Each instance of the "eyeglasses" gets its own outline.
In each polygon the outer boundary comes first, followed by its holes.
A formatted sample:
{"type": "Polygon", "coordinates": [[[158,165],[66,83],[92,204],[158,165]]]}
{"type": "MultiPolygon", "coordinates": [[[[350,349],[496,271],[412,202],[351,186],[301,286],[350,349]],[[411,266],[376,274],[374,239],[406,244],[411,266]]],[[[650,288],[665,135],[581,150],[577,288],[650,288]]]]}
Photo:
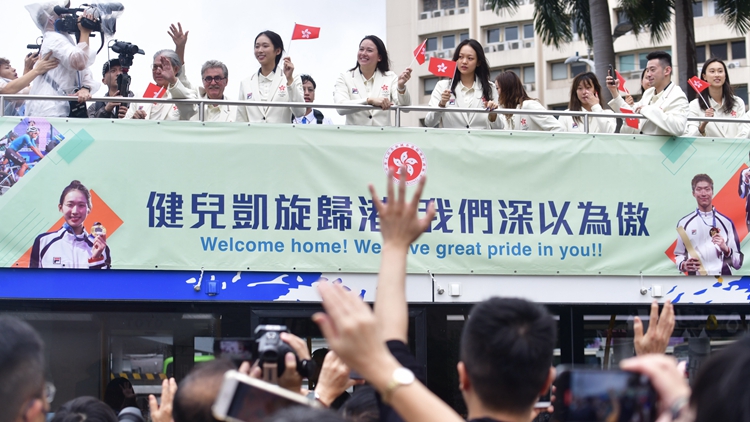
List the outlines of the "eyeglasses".
{"type": "Polygon", "coordinates": [[[217,84],[218,83],[226,79],[225,77],[218,76],[210,77],[212,76],[208,76],[202,79],[206,83],[210,83],[214,80],[217,84]]]}
{"type": "Polygon", "coordinates": [[[50,403],[54,400],[56,392],[56,388],[52,382],[46,381],[48,382],[45,382],[44,394],[48,403],[50,403]]]}

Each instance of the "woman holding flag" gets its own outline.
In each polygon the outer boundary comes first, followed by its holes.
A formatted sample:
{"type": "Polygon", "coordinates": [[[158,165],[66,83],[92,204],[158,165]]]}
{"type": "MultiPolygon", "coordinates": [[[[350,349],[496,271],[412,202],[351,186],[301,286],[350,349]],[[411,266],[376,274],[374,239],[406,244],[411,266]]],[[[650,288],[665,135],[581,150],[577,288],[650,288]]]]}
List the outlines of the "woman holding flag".
{"type": "Polygon", "coordinates": [[[412,69],[408,68],[399,75],[390,70],[390,63],[385,45],[381,39],[373,35],[368,35],[360,42],[357,57],[357,64],[351,69],[340,74],[335,84],[334,99],[335,104],[351,104],[372,105],[374,109],[361,111],[350,109],[337,109],[338,114],[346,116],[346,125],[385,126],[391,126],[391,120],[389,108],[393,105],[400,105],[407,106],[411,104],[411,100],[405,84],[410,78],[412,69]]]}
{"type": "MultiPolygon", "coordinates": [[[[701,71],[700,80],[694,77],[687,82],[698,92],[698,97],[690,102],[689,111],[689,117],[741,118],[745,111],[745,105],[743,100],[735,95],[731,86],[726,65],[719,59],[714,57],[705,62],[701,71]]],[[[698,136],[736,138],[740,131],[741,125],[736,123],[727,123],[688,121],[685,136],[698,136]]]]}
{"type": "MultiPolygon", "coordinates": [[[[489,79],[489,65],[487,61],[481,44],[473,39],[464,39],[455,49],[453,60],[456,64],[450,79],[444,79],[438,82],[433,90],[429,106],[436,108],[483,108],[490,110],[498,109],[498,100],[495,86],[489,79]]],[[[442,111],[429,112],[425,118],[425,125],[432,128],[442,121],[442,126],[446,128],[503,129],[503,124],[496,113],[479,114],[475,113],[446,113],[442,111]]],[[[434,64],[431,58],[430,65],[430,70],[437,75],[434,64]]]]}
{"type": "Polygon", "coordinates": [[[294,66],[289,56],[283,58],[283,63],[280,69],[279,67],[284,49],[283,41],[277,33],[267,30],[257,35],[254,44],[254,54],[260,65],[259,70],[241,82],[239,97],[239,101],[288,102],[299,102],[301,107],[273,107],[251,106],[238,106],[235,122],[263,123],[279,123],[290,124],[293,114],[297,116],[304,116],[306,110],[301,78],[294,75],[294,66]]]}

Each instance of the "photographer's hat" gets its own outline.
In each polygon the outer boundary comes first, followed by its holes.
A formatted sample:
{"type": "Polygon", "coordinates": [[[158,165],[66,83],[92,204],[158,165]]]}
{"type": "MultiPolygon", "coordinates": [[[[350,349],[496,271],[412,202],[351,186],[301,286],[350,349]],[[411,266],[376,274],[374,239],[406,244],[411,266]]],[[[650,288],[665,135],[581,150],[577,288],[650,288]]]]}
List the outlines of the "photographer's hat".
{"type": "Polygon", "coordinates": [[[119,59],[111,59],[103,65],[103,76],[107,76],[106,75],[109,71],[111,67],[116,66],[121,66],[119,59]]]}

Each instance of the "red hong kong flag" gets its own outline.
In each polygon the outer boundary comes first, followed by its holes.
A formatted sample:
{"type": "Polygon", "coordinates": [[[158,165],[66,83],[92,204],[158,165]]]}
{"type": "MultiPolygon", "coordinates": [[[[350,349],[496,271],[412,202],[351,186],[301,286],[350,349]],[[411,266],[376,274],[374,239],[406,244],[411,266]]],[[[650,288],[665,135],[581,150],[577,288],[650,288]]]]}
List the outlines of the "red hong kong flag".
{"type": "Polygon", "coordinates": [[[426,59],[425,55],[426,47],[426,41],[428,40],[424,40],[414,51],[414,55],[417,62],[421,65],[425,63],[426,59]]]}
{"type": "Polygon", "coordinates": [[[306,25],[295,24],[294,31],[293,30],[292,40],[301,39],[315,39],[319,37],[320,27],[304,26],[306,25]]]}
{"type": "Polygon", "coordinates": [[[697,76],[694,76],[688,80],[688,82],[693,89],[698,93],[700,93],[710,86],[711,85],[707,82],[703,80],[698,78],[697,76]]]}
{"type": "Polygon", "coordinates": [[[146,90],[143,95],[143,98],[159,98],[163,97],[166,92],[166,90],[162,87],[156,85],[150,82],[146,90]]]}
{"type": "Polygon", "coordinates": [[[616,76],[619,84],[618,86],[618,90],[629,94],[629,92],[625,86],[625,78],[618,72],[620,71],[615,70],[616,76]]]}
{"type": "Polygon", "coordinates": [[[429,66],[428,70],[433,74],[439,77],[446,77],[451,78],[454,76],[457,64],[456,62],[449,60],[441,59],[434,57],[432,57],[429,62],[429,66]]]}
{"type": "MultiPolygon", "coordinates": [[[[637,129],[639,128],[639,119],[635,119],[627,118],[625,120],[627,126],[637,129]]],[[[622,113],[629,114],[633,114],[635,113],[631,110],[626,108],[621,108],[620,111],[622,113]]]]}

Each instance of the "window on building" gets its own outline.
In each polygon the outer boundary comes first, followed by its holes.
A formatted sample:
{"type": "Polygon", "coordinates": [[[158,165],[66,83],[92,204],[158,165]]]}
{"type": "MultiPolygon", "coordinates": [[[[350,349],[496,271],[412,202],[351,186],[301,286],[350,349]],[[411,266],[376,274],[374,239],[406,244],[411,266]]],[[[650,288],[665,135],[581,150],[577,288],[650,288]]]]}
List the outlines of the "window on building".
{"type": "Polygon", "coordinates": [[[524,39],[533,39],[534,37],[534,29],[533,24],[525,24],[523,27],[523,35],[524,39]]]}
{"type": "Polygon", "coordinates": [[[570,77],[573,78],[578,75],[582,73],[584,73],[588,71],[588,67],[586,63],[578,62],[570,64],[570,77]]]}
{"type": "Polygon", "coordinates": [[[561,63],[552,63],[552,80],[563,80],[568,78],[568,67],[565,63],[559,62],[561,63]]]}
{"type": "Polygon", "coordinates": [[[521,68],[519,67],[511,67],[504,70],[510,71],[514,73],[522,80],[521,68]]]}
{"type": "Polygon", "coordinates": [[[510,26],[505,28],[505,40],[507,41],[518,40],[519,38],[519,28],[516,26],[510,26]]]}
{"type": "Polygon", "coordinates": [[[431,37],[426,40],[425,50],[428,51],[434,51],[438,49],[438,41],[437,37],[431,37]]]}
{"type": "Polygon", "coordinates": [[[494,82],[496,78],[503,70],[501,69],[494,69],[496,70],[491,70],[490,75],[490,81],[494,82]]]}
{"type": "Polygon", "coordinates": [[[456,7],[456,0],[441,0],[441,8],[444,9],[452,9],[456,7]]]}
{"type": "Polygon", "coordinates": [[[449,49],[454,48],[456,44],[455,41],[455,35],[446,35],[442,37],[442,48],[445,49],[449,49]]]}
{"type": "Polygon", "coordinates": [[[621,10],[618,10],[616,11],[617,15],[618,24],[630,22],[625,12],[621,10]]]}
{"type": "Polygon", "coordinates": [[[734,94],[742,99],[746,103],[744,104],[748,104],[748,85],[740,85],[736,86],[733,86],[734,94]]]}
{"type": "Polygon", "coordinates": [[[492,29],[488,29],[487,32],[487,43],[491,44],[492,43],[496,43],[500,42],[500,29],[498,28],[494,28],[492,29]]]}
{"type": "Polygon", "coordinates": [[[712,57],[715,57],[725,61],[728,59],[727,54],[727,44],[725,41],[724,43],[712,44],[710,46],[710,53],[712,57]]]}
{"type": "Polygon", "coordinates": [[[423,0],[423,11],[427,12],[428,11],[433,11],[438,9],[438,0],[423,0]]]}
{"type": "Polygon", "coordinates": [[[706,60],[706,46],[704,45],[697,45],[696,48],[696,63],[704,63],[706,60]]]}
{"type": "Polygon", "coordinates": [[[523,82],[526,83],[535,83],[535,68],[532,64],[531,66],[527,66],[523,68],[523,82]]]}
{"type": "Polygon", "coordinates": [[[469,39],[469,33],[460,33],[459,36],[459,42],[463,41],[467,39],[469,39]]]}
{"type": "Polygon", "coordinates": [[[645,69],[647,66],[648,61],[646,58],[648,54],[649,53],[639,53],[638,57],[639,63],[639,68],[641,69],[645,69]]]}
{"type": "Polygon", "coordinates": [[[701,1],[694,1],[693,4],[693,14],[694,18],[701,17],[703,16],[703,2],[701,1]]]}
{"type": "Polygon", "coordinates": [[[732,55],[732,60],[737,60],[746,58],[746,43],[744,39],[740,41],[735,41],[731,43],[732,55]]]}
{"type": "Polygon", "coordinates": [[[426,95],[431,95],[436,85],[439,80],[439,78],[425,78],[424,81],[424,87],[423,94],[426,95]]]}
{"type": "Polygon", "coordinates": [[[708,15],[710,16],[717,15],[721,15],[723,12],[717,0],[708,0],[708,15]]]}
{"type": "Polygon", "coordinates": [[[620,60],[619,70],[622,72],[625,71],[631,71],[636,69],[635,66],[635,61],[634,63],[635,56],[632,54],[628,55],[621,55],[619,60],[620,60]]]}
{"type": "Polygon", "coordinates": [[[468,7],[469,1],[470,0],[458,0],[458,7],[464,8],[462,7],[468,7]]]}

